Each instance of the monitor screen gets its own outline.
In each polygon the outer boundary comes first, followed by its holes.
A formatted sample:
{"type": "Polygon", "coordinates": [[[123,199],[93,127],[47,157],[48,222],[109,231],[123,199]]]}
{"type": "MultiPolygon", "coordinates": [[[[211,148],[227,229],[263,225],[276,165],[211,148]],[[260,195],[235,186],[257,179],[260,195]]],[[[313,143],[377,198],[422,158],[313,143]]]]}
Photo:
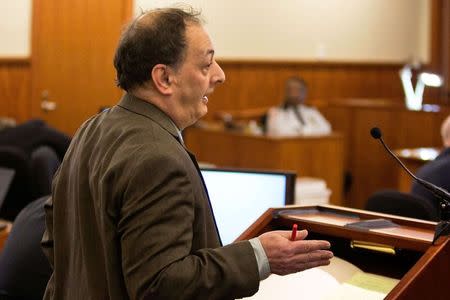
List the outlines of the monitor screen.
{"type": "Polygon", "coordinates": [[[0,168],[0,208],[1,208],[5,199],[7,195],[11,184],[14,178],[15,172],[15,170],[7,168],[1,167],[0,168]]]}
{"type": "Polygon", "coordinates": [[[239,236],[270,207],[278,207],[293,203],[295,180],[296,175],[292,172],[262,171],[233,169],[202,168],[201,170],[209,195],[216,222],[221,240],[224,245],[230,244],[239,236]]]}

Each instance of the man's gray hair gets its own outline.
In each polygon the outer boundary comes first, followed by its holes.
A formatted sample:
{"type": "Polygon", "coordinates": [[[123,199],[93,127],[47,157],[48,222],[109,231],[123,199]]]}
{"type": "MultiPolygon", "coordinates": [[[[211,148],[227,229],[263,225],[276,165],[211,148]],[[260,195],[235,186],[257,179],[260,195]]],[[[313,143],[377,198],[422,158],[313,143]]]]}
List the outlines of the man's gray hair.
{"type": "Polygon", "coordinates": [[[449,147],[450,145],[450,115],[447,117],[442,124],[441,129],[441,135],[444,146],[449,147]]]}

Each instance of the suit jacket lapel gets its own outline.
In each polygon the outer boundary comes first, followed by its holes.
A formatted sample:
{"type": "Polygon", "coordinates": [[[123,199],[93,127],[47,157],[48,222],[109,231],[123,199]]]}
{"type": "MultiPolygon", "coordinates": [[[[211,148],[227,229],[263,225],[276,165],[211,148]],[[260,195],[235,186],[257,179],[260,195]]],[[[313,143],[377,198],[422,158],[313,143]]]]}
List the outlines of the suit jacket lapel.
{"type": "Polygon", "coordinates": [[[211,214],[213,218],[214,223],[216,232],[219,238],[220,244],[222,247],[223,245],[220,234],[218,229],[217,224],[215,217],[214,211],[212,206],[211,203],[207,187],[206,186],[205,182],[198,164],[196,158],[194,154],[193,154],[185,148],[186,151],[191,159],[193,163],[196,168],[201,180],[204,189],[206,194],[209,207],[211,214]]]}

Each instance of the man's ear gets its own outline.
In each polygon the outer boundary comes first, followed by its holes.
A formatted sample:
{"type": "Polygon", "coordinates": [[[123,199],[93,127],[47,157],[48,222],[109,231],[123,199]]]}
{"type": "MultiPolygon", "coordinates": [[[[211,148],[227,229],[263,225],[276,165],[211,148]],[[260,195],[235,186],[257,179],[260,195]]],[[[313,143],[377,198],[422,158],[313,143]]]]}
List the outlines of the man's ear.
{"type": "Polygon", "coordinates": [[[171,68],[166,65],[162,64],[158,64],[153,67],[151,75],[152,75],[152,80],[156,88],[161,94],[166,95],[171,95],[173,91],[172,88],[173,85],[171,84],[172,72],[171,68]]]}

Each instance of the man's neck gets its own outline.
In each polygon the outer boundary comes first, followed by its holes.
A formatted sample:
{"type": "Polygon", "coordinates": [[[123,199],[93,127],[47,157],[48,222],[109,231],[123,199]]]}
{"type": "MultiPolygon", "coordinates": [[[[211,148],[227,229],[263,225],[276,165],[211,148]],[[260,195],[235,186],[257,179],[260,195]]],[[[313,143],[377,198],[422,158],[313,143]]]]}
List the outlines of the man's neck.
{"type": "Polygon", "coordinates": [[[179,123],[179,118],[177,118],[177,112],[176,107],[171,108],[171,103],[169,99],[162,98],[161,95],[155,93],[152,89],[140,87],[128,92],[136,97],[149,103],[157,107],[167,115],[172,121],[177,128],[181,131],[186,127],[179,123]]]}

